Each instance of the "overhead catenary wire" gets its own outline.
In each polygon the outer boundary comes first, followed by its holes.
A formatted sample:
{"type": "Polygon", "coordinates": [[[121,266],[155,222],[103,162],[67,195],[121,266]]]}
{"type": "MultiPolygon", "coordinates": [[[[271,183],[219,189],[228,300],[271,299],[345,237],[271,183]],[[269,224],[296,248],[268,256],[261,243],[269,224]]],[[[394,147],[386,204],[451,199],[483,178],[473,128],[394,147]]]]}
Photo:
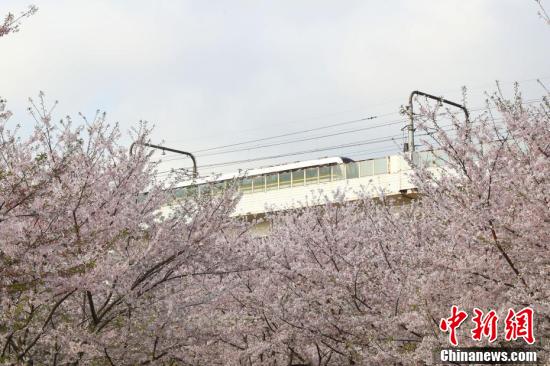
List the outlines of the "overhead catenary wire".
{"type": "MultiPolygon", "coordinates": [[[[316,149],[312,149],[290,153],[280,154],[269,156],[231,161],[219,163],[208,164],[201,166],[204,168],[222,167],[239,164],[275,159],[285,157],[308,154],[309,153],[319,152],[345,148],[359,146],[371,145],[385,142],[394,141],[402,135],[396,134],[398,135],[391,135],[369,140],[331,146],[316,149]]],[[[446,132],[454,130],[454,125],[449,125],[441,126],[441,129],[446,132]]],[[[171,173],[175,170],[168,170],[166,171],[158,172],[157,175],[162,175],[171,173]]],[[[420,137],[433,135],[431,132],[417,135],[420,137]]],[[[384,151],[389,151],[392,149],[385,149],[384,151]]]]}
{"type": "Polygon", "coordinates": [[[257,142],[266,141],[278,138],[291,136],[299,134],[312,132],[335,127],[356,123],[362,122],[379,118],[395,114],[398,112],[393,112],[379,115],[364,117],[362,118],[344,121],[322,126],[313,128],[295,131],[278,135],[255,139],[240,142],[231,144],[208,148],[194,151],[196,153],[211,151],[229,147],[233,147],[247,144],[257,142]]]}
{"type": "MultiPolygon", "coordinates": [[[[498,85],[506,85],[518,83],[533,82],[539,82],[539,83],[543,80],[550,79],[550,75],[541,77],[524,79],[513,81],[501,81],[498,85]]],[[[473,86],[467,87],[467,91],[477,90],[488,87],[492,85],[494,86],[498,81],[494,81],[490,83],[478,84],[473,86]]],[[[435,95],[441,95],[456,92],[462,91],[462,88],[453,88],[442,91],[435,92],[435,95]]],[[[401,98],[395,98],[384,102],[373,105],[374,107],[378,106],[385,105],[396,102],[401,98]]],[[[359,119],[348,121],[351,123],[359,122],[364,119],[359,119]]],[[[332,125],[315,128],[317,129],[329,128],[333,126],[332,125]]],[[[396,112],[383,115],[379,115],[376,117],[382,117],[386,115],[396,114],[396,112]]],[[[226,146],[218,146],[220,147],[209,148],[207,149],[211,149],[223,148],[226,146]]],[[[168,142],[183,141],[181,140],[168,140],[168,142]]],[[[193,151],[196,153],[206,151],[205,150],[193,151]]],[[[285,124],[285,122],[278,122],[275,124],[285,124]]],[[[250,131],[251,129],[247,130],[241,130],[241,132],[250,131]]],[[[255,128],[251,130],[257,130],[262,128],[255,128]]],[[[333,115],[339,113],[330,113],[333,115]]],[[[294,121],[291,123],[295,123],[298,121],[294,121]]],[[[277,138],[277,136],[273,136],[273,138],[277,138]]],[[[468,110],[473,111],[473,108],[468,110]]],[[[291,122],[286,122],[287,125],[291,122]]],[[[298,134],[302,131],[297,131],[298,134]]],[[[256,140],[251,140],[254,142],[256,140]]],[[[335,126],[339,124],[335,124],[335,126]]]]}
{"type": "MultiPolygon", "coordinates": [[[[327,146],[326,147],[306,150],[282,154],[246,159],[237,160],[225,162],[202,165],[202,168],[209,168],[224,167],[238,164],[249,163],[268,160],[278,159],[278,158],[302,155],[311,153],[327,151],[352,147],[370,145],[398,140],[403,135],[398,134],[394,135],[388,135],[369,140],[358,141],[351,143],[327,146]]],[[[455,128],[453,124],[440,126],[444,132],[452,131],[455,128]]],[[[173,173],[174,169],[158,172],[157,175],[163,175],[173,173]]],[[[423,134],[419,134],[418,137],[429,136],[433,134],[429,132],[423,134]]],[[[180,168],[184,170],[187,168],[180,168]]]]}
{"type": "MultiPolygon", "coordinates": [[[[277,158],[293,156],[299,155],[303,155],[309,153],[319,152],[332,150],[342,148],[374,144],[391,141],[401,135],[397,134],[398,135],[385,136],[385,137],[368,140],[358,141],[351,143],[337,145],[320,148],[306,150],[295,152],[274,155],[255,158],[245,159],[226,162],[202,165],[201,168],[219,167],[232,165],[252,162],[275,159],[277,158]]],[[[163,174],[167,174],[173,171],[171,170],[168,171],[158,172],[157,175],[163,174]]]]}
{"type": "MultiPolygon", "coordinates": [[[[201,168],[223,167],[233,165],[260,161],[271,160],[279,158],[300,155],[304,155],[310,153],[340,149],[356,146],[362,146],[371,144],[399,140],[395,138],[401,135],[394,135],[392,136],[383,136],[374,140],[369,140],[348,144],[337,145],[320,148],[282,154],[267,156],[258,158],[244,159],[226,162],[201,165],[201,168]]],[[[200,156],[206,156],[228,154],[235,152],[253,150],[267,147],[283,145],[329,137],[387,126],[394,124],[400,123],[405,120],[401,119],[382,124],[345,131],[337,132],[329,134],[286,141],[240,148],[231,150],[199,155],[200,156]]],[[[211,151],[225,147],[242,145],[256,141],[264,141],[281,137],[294,135],[308,131],[314,131],[322,129],[374,119],[383,116],[391,115],[396,113],[388,113],[383,115],[367,117],[348,121],[340,122],[316,128],[292,132],[284,134],[252,140],[206,149],[197,151],[211,151]]],[[[471,108],[470,111],[491,110],[491,107],[486,106],[484,107],[471,108]]],[[[538,102],[542,99],[531,99],[523,102],[522,104],[529,104],[538,102]]],[[[157,175],[169,174],[173,169],[165,171],[158,172],[157,175]]],[[[164,159],[163,162],[173,161],[178,159],[164,159]]],[[[448,112],[442,114],[452,114],[454,113],[448,112]]],[[[425,134],[417,136],[425,136],[430,134],[425,134]]]]}
{"type": "MultiPolygon", "coordinates": [[[[317,130],[326,128],[330,128],[342,124],[353,123],[362,122],[360,121],[371,119],[371,117],[367,117],[359,119],[352,120],[334,124],[290,133],[290,135],[309,132],[311,130],[317,130]]],[[[540,84],[542,80],[550,79],[550,75],[537,78],[530,78],[521,80],[513,81],[506,81],[498,83],[500,85],[505,85],[518,83],[531,82],[537,82],[540,84]]],[[[476,85],[476,86],[469,87],[466,89],[470,91],[487,87],[499,81],[494,82],[476,85]]],[[[229,145],[225,145],[194,151],[196,153],[201,152],[228,147],[234,146],[234,144],[229,145]]],[[[463,90],[454,88],[443,91],[436,92],[435,95],[441,95],[463,90]]],[[[265,138],[266,139],[274,139],[280,137],[288,136],[289,134],[284,134],[265,138]]],[[[382,114],[373,117],[381,117],[393,114],[397,114],[397,112],[391,112],[393,113],[382,114]]],[[[386,105],[391,102],[377,103],[375,106],[386,105]]],[[[257,139],[251,140],[249,142],[255,142],[259,140],[264,140],[264,138],[257,139]]],[[[474,111],[474,109],[469,109],[469,111],[474,111]]],[[[179,141],[177,140],[168,140],[171,141],[179,141]]],[[[244,141],[246,142],[241,143],[248,143],[248,141],[244,141]]],[[[398,100],[397,98],[391,100],[398,100]]]]}
{"type": "MultiPolygon", "coordinates": [[[[303,138],[286,141],[270,143],[271,144],[258,145],[236,149],[230,150],[226,150],[204,154],[199,154],[196,156],[201,157],[212,156],[244,151],[248,151],[253,149],[257,149],[278,146],[295,143],[308,141],[337,136],[352,133],[370,130],[383,127],[399,124],[404,122],[404,119],[400,119],[377,125],[371,126],[350,130],[343,131],[317,136],[303,138]]],[[[168,161],[181,160],[181,158],[171,158],[162,160],[168,162],[168,161]]]]}
{"type": "MultiPolygon", "coordinates": [[[[237,152],[246,151],[295,143],[313,140],[369,130],[394,125],[403,122],[403,119],[396,120],[373,126],[369,126],[361,128],[333,133],[324,135],[309,137],[286,141],[260,145],[256,145],[252,146],[229,150],[215,151],[223,148],[230,147],[239,146],[254,142],[265,141],[298,134],[305,133],[347,124],[370,120],[381,117],[396,114],[396,112],[393,113],[389,113],[336,123],[311,129],[303,130],[272,136],[225,145],[193,151],[199,157],[215,156],[237,152]],[[210,153],[200,154],[200,152],[208,152],[206,151],[214,151],[210,153]]],[[[165,162],[180,160],[184,158],[178,157],[169,157],[163,160],[165,162]]],[[[478,107],[469,109],[472,112],[490,109],[486,107],[478,107]]],[[[529,104],[539,102],[541,99],[532,99],[524,102],[523,104],[529,104]]],[[[448,114],[446,113],[442,113],[439,115],[448,114]]]]}

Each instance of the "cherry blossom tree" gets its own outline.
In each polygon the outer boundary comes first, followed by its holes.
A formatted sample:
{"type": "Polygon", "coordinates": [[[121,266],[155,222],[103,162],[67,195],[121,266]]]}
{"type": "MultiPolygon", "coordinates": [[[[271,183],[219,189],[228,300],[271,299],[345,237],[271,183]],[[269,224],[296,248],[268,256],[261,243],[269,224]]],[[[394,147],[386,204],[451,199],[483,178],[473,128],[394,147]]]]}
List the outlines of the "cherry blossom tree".
{"type": "MultiPolygon", "coordinates": [[[[524,103],[517,88],[515,97],[509,101],[499,92],[488,100],[489,112],[469,122],[453,117],[454,131],[449,131],[436,122],[437,110],[425,110],[425,119],[419,128],[431,137],[424,142],[447,164],[436,172],[426,166],[417,166],[413,180],[422,195],[419,206],[422,219],[415,235],[410,236],[408,247],[417,247],[409,267],[416,268],[417,291],[425,301],[422,307],[425,314],[432,314],[423,321],[427,330],[430,322],[449,311],[452,304],[471,311],[474,306],[487,311],[494,309],[504,318],[507,309],[529,307],[536,311],[535,331],[543,341],[550,333],[549,283],[550,267],[550,223],[548,190],[550,183],[550,142],[549,95],[545,95],[540,103],[533,105],[524,103]]],[[[543,342],[538,344],[548,352],[549,345],[543,342]]],[[[468,334],[464,333],[463,341],[467,344],[468,334]]]]}
{"type": "Polygon", "coordinates": [[[400,264],[406,254],[400,250],[399,243],[404,230],[396,230],[390,235],[390,228],[384,226],[394,214],[389,206],[366,199],[359,204],[343,204],[333,203],[275,217],[273,233],[259,246],[265,268],[260,277],[252,273],[240,274],[240,291],[233,294],[235,312],[241,316],[233,316],[233,321],[240,326],[220,334],[220,340],[239,353],[241,364],[277,364],[304,365],[361,364],[366,361],[382,363],[396,360],[392,353],[412,336],[397,318],[397,308],[407,301],[406,286],[400,264]]]}
{"type": "Polygon", "coordinates": [[[413,168],[411,177],[420,192],[420,198],[411,204],[400,206],[381,195],[379,200],[365,199],[355,203],[338,202],[272,216],[273,226],[270,235],[253,243],[261,270],[236,274],[223,281],[235,281],[234,290],[218,298],[216,317],[223,325],[211,341],[235,364],[341,365],[349,364],[432,364],[435,349],[450,346],[448,334],[439,329],[441,319],[449,317],[452,305],[472,315],[456,333],[460,346],[487,346],[488,340],[472,340],[474,307],[487,313],[492,309],[500,317],[495,345],[528,346],[520,340],[510,344],[503,336],[507,309],[533,308],[535,314],[534,331],[541,358],[550,348],[545,340],[550,334],[549,279],[550,271],[549,160],[550,106],[546,95],[538,105],[526,105],[518,91],[513,101],[496,94],[489,101],[489,112],[469,121],[453,116],[453,129],[440,125],[437,118],[442,110],[425,108],[419,130],[428,136],[423,143],[432,152],[414,155],[409,161],[413,168]]]}
{"type": "MultiPolygon", "coordinates": [[[[82,127],[74,127],[69,118],[54,124],[42,98],[33,108],[38,125],[30,137],[22,138],[7,126],[10,116],[2,102],[0,133],[0,323],[1,359],[3,363],[42,364],[269,364],[314,365],[431,363],[433,350],[449,345],[448,334],[439,329],[441,319],[449,318],[452,305],[472,315],[475,308],[500,315],[496,345],[511,345],[502,337],[506,310],[531,307],[535,314],[534,333],[540,352],[549,352],[550,318],[548,277],[550,272],[548,194],[550,125],[548,95],[538,104],[524,104],[518,91],[513,101],[496,94],[489,101],[489,112],[469,121],[453,116],[451,130],[438,122],[441,110],[425,108],[419,128],[426,137],[424,143],[431,152],[411,156],[411,176],[421,196],[409,205],[397,205],[381,192],[380,198],[346,203],[342,194],[336,202],[273,215],[270,235],[261,238],[249,234],[249,224],[229,218],[236,201],[234,189],[219,195],[176,199],[175,185],[184,177],[177,177],[169,184],[159,180],[145,150],[138,148],[132,157],[119,143],[118,127],[110,127],[101,113],[82,127]]],[[[469,318],[456,333],[461,346],[487,345],[488,340],[475,341],[469,336],[474,324],[469,318]]],[[[150,133],[146,124],[133,131],[133,139],[146,141],[150,133]]]]}
{"type": "MultiPolygon", "coordinates": [[[[185,177],[175,178],[170,187],[156,178],[156,166],[143,148],[138,147],[131,156],[118,142],[121,137],[117,126],[108,126],[104,114],[97,114],[94,119],[76,128],[70,118],[55,123],[42,95],[32,109],[37,122],[34,132],[27,138],[20,137],[18,131],[8,129],[9,114],[2,101],[0,119],[0,357],[1,363],[35,364],[122,364],[186,362],[191,348],[205,342],[198,319],[208,319],[203,308],[227,288],[210,285],[226,273],[249,270],[245,256],[228,243],[231,237],[242,234],[248,228],[228,217],[234,206],[234,192],[228,190],[224,195],[176,201],[173,186],[185,177]]],[[[147,141],[150,131],[143,123],[131,135],[136,140],[147,141]]]]}
{"type": "MultiPolygon", "coordinates": [[[[449,317],[452,305],[473,315],[475,308],[498,314],[500,335],[492,345],[527,345],[520,340],[510,343],[503,338],[504,315],[511,309],[533,308],[535,316],[534,332],[541,357],[550,353],[550,197],[550,106],[548,93],[539,104],[526,104],[518,90],[511,101],[498,92],[488,99],[488,112],[468,121],[452,114],[452,130],[438,122],[443,108],[424,106],[419,127],[427,153],[406,156],[412,168],[411,177],[421,196],[409,205],[397,205],[380,192],[380,198],[346,203],[342,194],[335,202],[269,216],[272,231],[265,237],[250,235],[250,224],[229,217],[239,197],[233,188],[219,194],[178,198],[176,186],[189,177],[182,174],[161,181],[146,149],[139,145],[132,156],[122,144],[118,126],[110,126],[102,113],[78,126],[68,117],[56,123],[42,94],[30,109],[37,125],[30,136],[22,137],[18,127],[10,128],[11,114],[0,100],[0,363],[30,365],[124,365],[147,364],[186,365],[290,365],[431,364],[435,349],[449,346],[448,334],[440,329],[441,320],[449,317]]],[[[459,346],[488,345],[488,340],[472,340],[472,319],[467,319],[457,333],[459,346]]],[[[0,37],[18,30],[21,19],[37,12],[34,6],[17,17],[9,13],[0,27],[0,37]]],[[[151,131],[144,122],[130,132],[133,141],[148,141],[151,131]]],[[[549,20],[540,1],[542,18],[549,20]]]]}

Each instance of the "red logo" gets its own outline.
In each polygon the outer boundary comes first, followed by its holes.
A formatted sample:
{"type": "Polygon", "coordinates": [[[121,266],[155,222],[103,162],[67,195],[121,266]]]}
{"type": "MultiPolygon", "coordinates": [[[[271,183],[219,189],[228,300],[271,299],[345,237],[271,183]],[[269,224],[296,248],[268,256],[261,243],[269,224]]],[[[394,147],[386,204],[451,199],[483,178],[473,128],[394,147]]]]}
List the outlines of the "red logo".
{"type": "Polygon", "coordinates": [[[483,311],[475,307],[474,309],[475,316],[471,319],[475,324],[475,328],[471,331],[472,339],[478,341],[482,340],[483,335],[488,338],[490,343],[495,341],[497,337],[498,329],[497,331],[498,316],[494,310],[489,311],[484,317],[483,311]]]}
{"type": "Polygon", "coordinates": [[[520,311],[516,313],[513,309],[509,309],[507,316],[505,320],[505,337],[506,341],[515,340],[518,338],[522,338],[529,344],[533,344],[535,340],[533,333],[533,317],[534,311],[530,308],[525,308],[520,311]]]}
{"type": "Polygon", "coordinates": [[[449,340],[453,346],[457,346],[458,342],[456,336],[456,329],[465,321],[468,316],[466,312],[462,311],[458,311],[458,306],[453,305],[451,309],[452,313],[451,317],[447,318],[441,319],[440,325],[440,329],[445,332],[449,330],[449,340]]]}
{"type": "MultiPolygon", "coordinates": [[[[529,344],[533,344],[535,341],[533,330],[534,309],[527,307],[517,312],[510,308],[505,319],[505,338],[507,342],[521,338],[529,344]]],[[[481,341],[485,336],[491,344],[497,339],[498,333],[498,323],[499,317],[493,309],[485,313],[476,307],[473,310],[474,315],[472,319],[474,326],[471,332],[471,338],[476,341],[481,341]]],[[[458,345],[456,331],[469,316],[466,312],[460,310],[454,304],[451,308],[451,316],[448,318],[442,318],[439,325],[440,330],[444,332],[449,332],[449,341],[454,346],[458,345]]]]}

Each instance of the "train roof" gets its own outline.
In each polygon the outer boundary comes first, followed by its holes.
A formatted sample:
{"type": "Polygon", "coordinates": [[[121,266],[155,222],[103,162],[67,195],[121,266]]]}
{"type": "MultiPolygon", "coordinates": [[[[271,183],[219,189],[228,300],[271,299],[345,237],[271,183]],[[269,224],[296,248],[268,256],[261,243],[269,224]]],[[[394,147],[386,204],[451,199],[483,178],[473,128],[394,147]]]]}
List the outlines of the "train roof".
{"type": "Polygon", "coordinates": [[[236,178],[261,175],[304,168],[310,167],[346,163],[354,160],[344,157],[327,157],[324,158],[288,163],[258,168],[242,171],[200,178],[184,183],[183,186],[227,180],[231,180],[236,178]]]}

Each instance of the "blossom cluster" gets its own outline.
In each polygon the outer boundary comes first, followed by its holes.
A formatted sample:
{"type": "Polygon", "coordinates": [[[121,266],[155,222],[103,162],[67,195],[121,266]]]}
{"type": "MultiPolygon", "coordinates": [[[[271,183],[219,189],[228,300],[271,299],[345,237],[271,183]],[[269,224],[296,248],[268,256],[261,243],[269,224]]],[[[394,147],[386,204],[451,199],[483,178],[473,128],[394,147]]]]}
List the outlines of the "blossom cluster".
{"type": "MultiPolygon", "coordinates": [[[[434,111],[426,111],[419,128],[429,132],[425,144],[446,163],[437,169],[411,161],[411,178],[421,194],[409,203],[394,201],[381,190],[379,198],[346,203],[343,194],[330,203],[267,215],[272,227],[268,236],[254,235],[253,223],[230,216],[239,197],[231,187],[219,195],[176,197],[173,188],[186,177],[176,175],[169,182],[158,180],[157,167],[143,145],[129,155],[116,125],[110,126],[102,113],[78,126],[68,118],[56,123],[42,96],[33,106],[36,128],[28,138],[8,126],[11,115],[0,102],[0,364],[163,365],[256,365],[431,364],[433,350],[460,341],[460,346],[499,345],[534,343],[542,352],[549,352],[550,320],[550,144],[550,105],[546,95],[540,104],[526,105],[519,96],[509,101],[495,94],[491,102],[494,111],[467,121],[453,116],[454,130],[438,127],[434,111]],[[505,338],[496,336],[497,314],[504,314],[505,338]],[[470,324],[473,338],[452,333],[470,324]],[[465,322],[464,313],[473,314],[471,322],[465,322]]],[[[133,131],[132,140],[148,141],[150,131],[145,123],[133,131]]]]}

